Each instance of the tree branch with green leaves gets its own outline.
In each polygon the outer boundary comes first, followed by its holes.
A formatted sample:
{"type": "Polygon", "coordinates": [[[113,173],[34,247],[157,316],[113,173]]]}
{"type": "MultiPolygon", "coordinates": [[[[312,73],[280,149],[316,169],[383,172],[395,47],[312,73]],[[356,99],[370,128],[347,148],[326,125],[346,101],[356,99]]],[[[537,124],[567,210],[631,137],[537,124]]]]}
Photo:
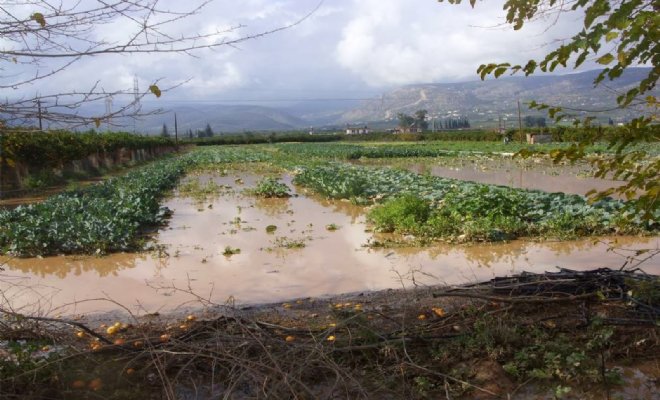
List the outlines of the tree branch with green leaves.
{"type": "MultiPolygon", "coordinates": [[[[594,115],[579,120],[560,104],[546,104],[533,101],[529,105],[531,109],[545,110],[556,123],[573,117],[573,123],[583,128],[586,134],[582,140],[565,149],[552,151],[551,157],[557,162],[564,160],[576,161],[585,159],[587,147],[597,142],[607,141],[610,153],[589,160],[597,177],[626,180],[626,185],[589,194],[593,201],[615,193],[627,199],[639,215],[648,220],[658,221],[660,214],[658,198],[660,194],[660,159],[651,156],[640,146],[633,145],[650,141],[660,141],[660,129],[658,123],[658,101],[653,91],[660,75],[660,12],[660,0],[578,0],[565,2],[560,0],[507,0],[503,7],[506,13],[506,21],[515,30],[520,30],[528,23],[544,15],[556,13],[558,17],[565,13],[577,11],[582,12],[583,22],[575,34],[539,60],[531,59],[526,64],[496,63],[481,64],[476,71],[484,81],[489,75],[498,78],[507,73],[523,73],[527,76],[540,72],[547,73],[554,72],[558,67],[577,69],[590,59],[604,67],[594,81],[594,86],[622,77],[626,69],[633,66],[650,66],[647,74],[624,92],[616,95],[616,107],[621,109],[635,107],[638,115],[623,126],[618,134],[606,138],[602,129],[594,123],[594,115]]],[[[463,0],[445,0],[451,4],[459,4],[463,0]]],[[[476,0],[469,0],[471,6],[475,8],[476,0]]],[[[522,157],[531,153],[522,151],[522,157]]]]}

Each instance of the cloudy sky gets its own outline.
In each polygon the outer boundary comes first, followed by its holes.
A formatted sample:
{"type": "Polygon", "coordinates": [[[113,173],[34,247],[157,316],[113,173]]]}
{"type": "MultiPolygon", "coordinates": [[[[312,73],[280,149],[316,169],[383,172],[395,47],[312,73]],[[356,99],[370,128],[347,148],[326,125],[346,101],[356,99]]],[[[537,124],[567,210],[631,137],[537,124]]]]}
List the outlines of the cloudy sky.
{"type": "MultiPolygon", "coordinates": [[[[468,4],[452,5],[431,0],[324,0],[250,0],[237,1],[215,0],[195,15],[165,28],[175,36],[212,32],[238,25],[244,26],[225,35],[226,39],[255,34],[291,24],[312,12],[310,16],[291,28],[235,45],[195,52],[193,56],[175,54],[100,56],[80,60],[55,76],[21,88],[20,91],[47,93],[60,90],[85,90],[98,81],[105,90],[131,89],[135,75],[143,88],[156,79],[162,78],[161,86],[188,81],[165,96],[169,100],[223,101],[260,99],[357,98],[373,97],[396,86],[415,83],[448,82],[477,79],[476,70],[480,63],[501,61],[522,62],[545,55],[549,48],[578,30],[581,22],[579,16],[569,14],[556,21],[550,18],[531,23],[519,32],[505,25],[501,0],[478,2],[474,10],[468,4]]],[[[135,30],[129,20],[94,27],[93,34],[96,39],[120,42],[135,30]]],[[[21,66],[0,72],[3,83],[16,79],[18,74],[32,74],[36,72],[21,66]]],[[[195,1],[162,0],[159,7],[174,10],[189,9],[195,1]]],[[[30,6],[15,12],[30,13],[30,6]]],[[[47,63],[40,67],[45,71],[53,65],[47,63]]]]}

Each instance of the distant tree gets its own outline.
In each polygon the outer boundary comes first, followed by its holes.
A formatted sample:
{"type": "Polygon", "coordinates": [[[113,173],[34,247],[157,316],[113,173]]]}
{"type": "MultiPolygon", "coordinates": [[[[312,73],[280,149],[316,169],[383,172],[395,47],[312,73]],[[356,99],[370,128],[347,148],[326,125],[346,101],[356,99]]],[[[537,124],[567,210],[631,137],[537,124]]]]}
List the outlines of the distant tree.
{"type": "Polygon", "coordinates": [[[165,137],[170,137],[170,135],[166,124],[163,124],[160,136],[165,137]]]}
{"type": "Polygon", "coordinates": [[[440,126],[447,130],[459,129],[470,128],[470,123],[467,117],[461,117],[459,118],[448,118],[440,122],[440,126]]]}
{"type": "Polygon", "coordinates": [[[399,127],[402,128],[410,128],[415,122],[415,118],[407,114],[403,113],[398,113],[397,117],[399,121],[399,127]]]}
{"type": "Polygon", "coordinates": [[[213,137],[214,134],[211,127],[210,128],[210,124],[207,123],[207,124],[204,130],[204,136],[207,137],[213,137]]]}
{"type": "Polygon", "coordinates": [[[613,126],[614,126],[614,122],[612,118],[610,118],[612,117],[608,118],[608,125],[613,126]]]}
{"type": "Polygon", "coordinates": [[[524,119],[524,123],[525,127],[529,128],[536,127],[546,127],[546,118],[542,116],[526,116],[524,119]]]}
{"type": "Polygon", "coordinates": [[[426,119],[428,112],[427,110],[423,109],[422,109],[415,112],[415,116],[414,117],[416,126],[422,129],[423,130],[427,130],[428,128],[428,122],[426,119]]]}

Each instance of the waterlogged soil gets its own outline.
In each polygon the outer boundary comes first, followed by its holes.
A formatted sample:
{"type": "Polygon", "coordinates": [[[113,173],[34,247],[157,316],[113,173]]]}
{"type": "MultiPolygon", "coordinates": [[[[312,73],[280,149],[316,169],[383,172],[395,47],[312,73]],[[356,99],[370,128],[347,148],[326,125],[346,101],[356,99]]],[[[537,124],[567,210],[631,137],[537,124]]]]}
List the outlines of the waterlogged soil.
{"type": "Polygon", "coordinates": [[[412,162],[408,159],[394,160],[360,160],[360,163],[375,164],[386,164],[405,169],[416,173],[481,183],[507,186],[517,188],[539,190],[549,192],[560,192],[583,195],[592,190],[602,191],[608,188],[622,186],[626,182],[620,181],[594,178],[588,165],[553,164],[551,160],[546,158],[540,158],[520,159],[508,154],[499,155],[433,158],[434,159],[419,159],[412,162]]]}
{"type": "MultiPolygon", "coordinates": [[[[628,237],[593,239],[565,242],[542,242],[514,241],[509,243],[464,245],[439,244],[424,248],[411,246],[391,249],[371,248],[367,245],[381,239],[370,232],[365,222],[364,209],[346,202],[321,199],[293,186],[289,175],[281,177],[293,191],[293,197],[280,199],[259,198],[245,194],[244,189],[254,187],[261,176],[240,172],[223,176],[208,174],[189,176],[186,180],[198,180],[203,186],[212,180],[219,189],[215,196],[201,200],[175,194],[163,204],[174,211],[170,224],[159,230],[154,239],[155,249],[147,253],[129,254],[123,253],[97,257],[66,256],[24,259],[5,259],[0,288],[16,311],[58,314],[76,314],[115,310],[120,304],[135,312],[169,311],[205,299],[217,303],[257,304],[299,298],[427,285],[469,283],[524,271],[537,272],[551,271],[559,267],[582,270],[604,267],[619,268],[634,249],[659,247],[659,237],[634,238],[628,237]],[[610,251],[611,245],[628,250],[610,251]],[[275,232],[267,232],[268,225],[276,227],[275,232]]],[[[660,274],[660,260],[651,259],[642,266],[647,273],[660,274]]]]}

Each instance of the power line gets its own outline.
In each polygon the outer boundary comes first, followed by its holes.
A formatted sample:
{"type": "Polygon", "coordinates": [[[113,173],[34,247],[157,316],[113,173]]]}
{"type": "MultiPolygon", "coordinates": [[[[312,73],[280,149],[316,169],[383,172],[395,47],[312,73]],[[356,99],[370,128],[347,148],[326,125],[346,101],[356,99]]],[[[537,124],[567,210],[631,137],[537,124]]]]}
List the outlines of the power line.
{"type": "Polygon", "coordinates": [[[381,97],[371,97],[369,98],[279,98],[257,99],[231,99],[195,100],[188,99],[184,100],[174,100],[170,99],[166,100],[159,100],[160,103],[166,102],[185,103],[225,103],[230,102],[230,103],[253,102],[315,102],[338,101],[364,101],[379,100],[381,97]]]}

